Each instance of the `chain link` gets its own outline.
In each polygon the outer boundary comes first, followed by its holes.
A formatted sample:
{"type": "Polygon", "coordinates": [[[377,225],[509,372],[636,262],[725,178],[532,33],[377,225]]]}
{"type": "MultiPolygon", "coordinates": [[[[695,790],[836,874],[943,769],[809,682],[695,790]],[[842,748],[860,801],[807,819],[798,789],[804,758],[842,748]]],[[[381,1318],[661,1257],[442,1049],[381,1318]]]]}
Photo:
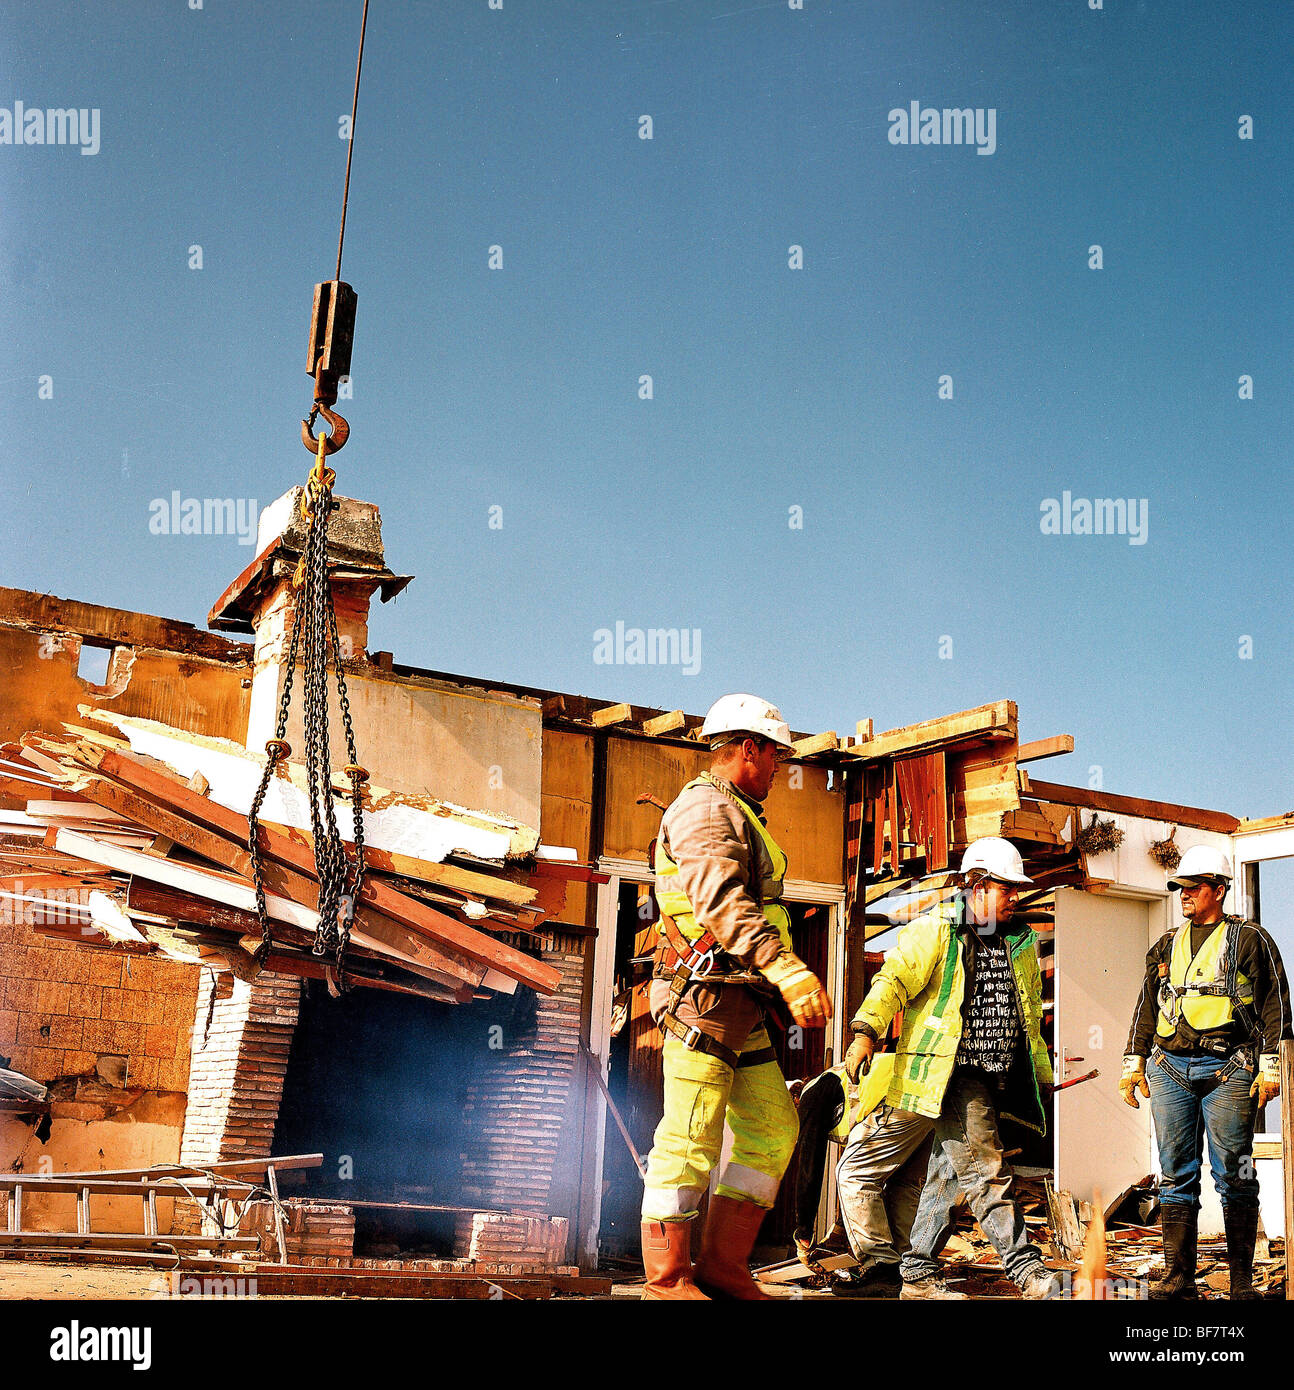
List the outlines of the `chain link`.
{"type": "Polygon", "coordinates": [[[302,713],[304,736],[304,761],[318,883],[318,922],[312,949],[315,956],[331,955],[336,964],[339,990],[347,989],[344,967],[353,921],[364,883],[363,787],[369,776],[358,762],[336,616],[327,573],[327,528],[334,505],[332,495],[333,471],[323,466],[323,450],[309,478],[301,509],[309,521],[305,547],[294,583],[297,591],[274,738],[266,744],[267,759],[249,816],[249,847],[262,940],[254,955],[262,966],[272,944],[264,887],[264,868],[259,840],[259,815],[272,776],[291,751],[285,739],[298,652],[302,654],[302,713]],[[344,772],[349,779],[355,856],[348,856],[337,823],[332,786],[328,666],[332,661],[349,762],[344,772]]]}

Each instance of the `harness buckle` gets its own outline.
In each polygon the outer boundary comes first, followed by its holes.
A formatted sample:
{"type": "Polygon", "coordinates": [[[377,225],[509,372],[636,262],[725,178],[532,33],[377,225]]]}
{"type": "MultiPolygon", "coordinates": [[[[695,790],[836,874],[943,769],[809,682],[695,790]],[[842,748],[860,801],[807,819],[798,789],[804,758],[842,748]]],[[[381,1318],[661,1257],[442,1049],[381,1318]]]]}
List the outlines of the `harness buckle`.
{"type": "Polygon", "coordinates": [[[687,970],[692,979],[700,980],[708,977],[714,969],[715,964],[714,947],[702,953],[695,948],[690,953],[687,959],[681,962],[683,968],[687,970]]]}
{"type": "Polygon", "coordinates": [[[688,1028],[685,1034],[681,1039],[684,1045],[691,1050],[697,1050],[698,1045],[698,1041],[703,1035],[698,1026],[694,1024],[688,1028]]]}

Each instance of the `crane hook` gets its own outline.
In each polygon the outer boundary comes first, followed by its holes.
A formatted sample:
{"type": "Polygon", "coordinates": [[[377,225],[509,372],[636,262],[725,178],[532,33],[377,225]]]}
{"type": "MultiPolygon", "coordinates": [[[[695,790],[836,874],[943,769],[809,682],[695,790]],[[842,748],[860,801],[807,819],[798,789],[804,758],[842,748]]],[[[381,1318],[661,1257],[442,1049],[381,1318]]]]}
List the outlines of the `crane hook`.
{"type": "Polygon", "coordinates": [[[324,454],[332,454],[341,449],[347,441],[350,426],[345,418],[330,409],[326,404],[317,401],[309,419],[302,419],[301,435],[303,444],[312,455],[319,455],[321,443],[324,454]],[[322,415],[331,428],[331,434],[317,439],[313,432],[313,423],[317,415],[322,415]]]}

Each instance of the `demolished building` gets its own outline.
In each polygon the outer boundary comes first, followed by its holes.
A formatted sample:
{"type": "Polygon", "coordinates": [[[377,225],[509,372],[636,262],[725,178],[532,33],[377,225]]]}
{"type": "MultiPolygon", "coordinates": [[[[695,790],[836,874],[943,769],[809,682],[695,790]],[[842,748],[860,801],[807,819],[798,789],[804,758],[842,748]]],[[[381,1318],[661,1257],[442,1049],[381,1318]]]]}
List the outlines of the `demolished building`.
{"type": "MultiPolygon", "coordinates": [[[[420,669],[367,649],[370,600],[393,598],[410,580],[386,568],[376,507],[344,500],[330,536],[331,576],[355,725],[376,784],[369,792],[374,893],[357,919],[351,989],[310,953],[308,837],[290,772],[264,815],[277,841],[271,899],[278,952],[255,964],[256,916],[237,834],[278,708],[300,538],[293,492],[264,512],[255,560],[221,594],[204,632],[188,624],[15,590],[0,590],[0,660],[8,674],[0,710],[1,1061],[48,1087],[47,1099],[0,1099],[0,1160],[21,1172],[140,1171],[168,1163],[199,1169],[282,1154],[323,1154],[319,1165],[282,1173],[291,1260],[582,1271],[636,1250],[640,1177],[597,1082],[604,1079],[633,1145],[645,1152],[660,1109],[660,1045],[641,987],[656,928],[648,866],[659,810],[707,761],[698,716],[420,669]],[[104,679],[79,674],[86,652],[108,649],[104,679]]],[[[767,804],[770,829],[791,860],[786,890],[795,947],[840,1005],[828,1032],[783,1036],[776,1044],[787,1079],[811,1076],[843,1055],[844,1031],[877,959],[868,943],[950,892],[958,851],[978,836],[1001,833],[1019,844],[1036,887],[1023,902],[1042,939],[1048,1034],[1061,1076],[1099,1068],[1107,1080],[1056,1099],[1046,1148],[1030,1156],[1080,1201],[1114,1196],[1155,1168],[1148,1113],[1122,1106],[1113,1083],[1147,948],[1171,922],[1163,845],[1219,844],[1235,857],[1240,893],[1257,905],[1259,863],[1294,851],[1294,814],[1260,820],[1036,780],[1030,769],[1074,745],[1064,736],[1021,744],[1016,706],[1007,700],[892,731],[804,734],[767,804]]],[[[73,1231],[70,1193],[29,1198],[21,1230],[73,1231]]],[[[160,1204],[160,1233],[212,1238],[199,1206],[181,1195],[160,1204]]],[[[135,1231],[138,1204],[110,1194],[95,1200],[94,1232],[135,1231]]],[[[789,1212],[779,1206],[766,1234],[789,1235],[789,1212]]]]}

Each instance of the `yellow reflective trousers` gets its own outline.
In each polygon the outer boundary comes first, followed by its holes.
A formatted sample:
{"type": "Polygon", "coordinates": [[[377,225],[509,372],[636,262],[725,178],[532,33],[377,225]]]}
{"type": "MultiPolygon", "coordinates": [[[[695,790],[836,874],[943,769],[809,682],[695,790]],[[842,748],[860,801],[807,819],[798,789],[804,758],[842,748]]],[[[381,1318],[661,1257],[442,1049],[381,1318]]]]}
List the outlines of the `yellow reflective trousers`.
{"type": "MultiPolygon", "coordinates": [[[[643,1220],[688,1220],[695,1216],[713,1169],[720,1164],[726,1121],[732,1136],[731,1151],[723,1158],[717,1193],[771,1208],[798,1138],[798,1115],[776,1060],[734,1069],[713,1055],[687,1048],[681,1040],[667,1035],[663,1043],[664,1109],[648,1162],[642,1211],[643,1220]]],[[[746,1055],[772,1046],[765,1027],[753,1029],[742,1051],[746,1055]]]]}

